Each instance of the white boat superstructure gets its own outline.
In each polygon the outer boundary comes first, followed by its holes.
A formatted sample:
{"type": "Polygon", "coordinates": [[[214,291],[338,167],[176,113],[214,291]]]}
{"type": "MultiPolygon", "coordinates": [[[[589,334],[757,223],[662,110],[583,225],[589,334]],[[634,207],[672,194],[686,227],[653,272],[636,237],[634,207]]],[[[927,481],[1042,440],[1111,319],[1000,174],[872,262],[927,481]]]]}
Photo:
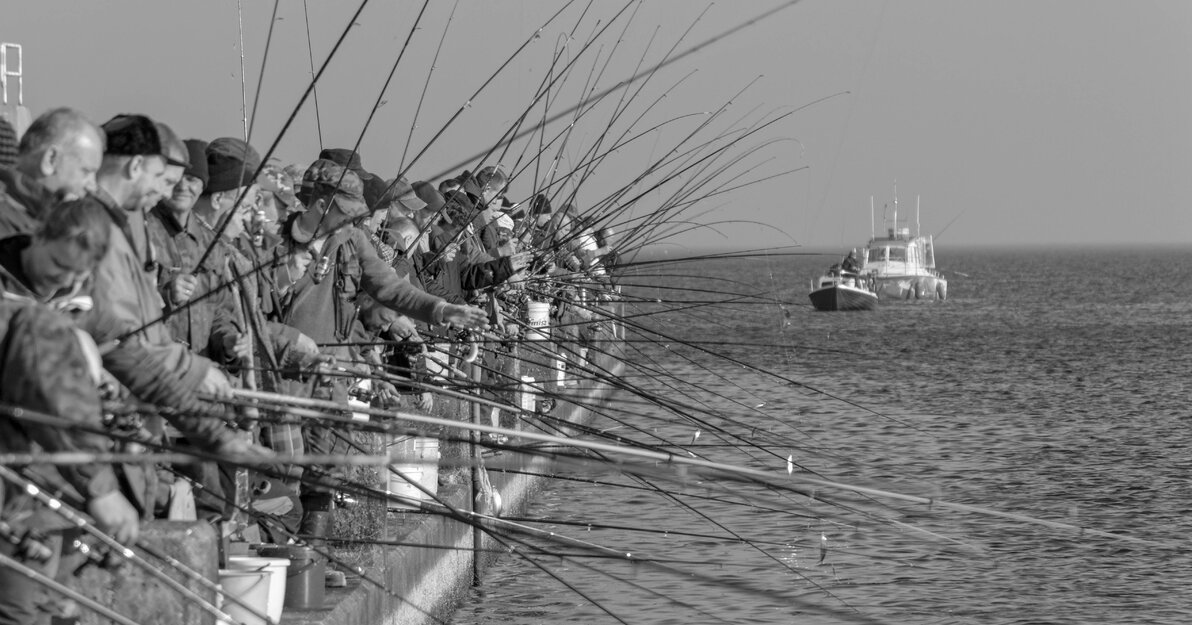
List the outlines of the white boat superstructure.
{"type": "MultiPolygon", "coordinates": [[[[884,215],[886,226],[885,236],[878,237],[873,233],[861,256],[861,273],[875,280],[879,297],[886,299],[947,299],[947,280],[936,270],[933,236],[918,233],[918,205],[916,201],[916,233],[912,236],[909,226],[899,221],[897,190],[895,186],[895,196],[892,214],[887,210],[884,215]]],[[[871,229],[873,216],[873,206],[871,198],[871,229]]]]}

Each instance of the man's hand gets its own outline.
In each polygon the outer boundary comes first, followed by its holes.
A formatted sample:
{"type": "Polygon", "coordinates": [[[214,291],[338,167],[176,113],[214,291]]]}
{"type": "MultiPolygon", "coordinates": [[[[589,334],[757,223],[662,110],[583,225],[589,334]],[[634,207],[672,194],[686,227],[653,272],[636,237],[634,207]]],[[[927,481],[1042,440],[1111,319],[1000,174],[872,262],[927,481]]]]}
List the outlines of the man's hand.
{"type": "Polygon", "coordinates": [[[212,453],[223,456],[247,456],[249,460],[255,457],[265,460],[274,458],[276,454],[273,450],[253,443],[247,439],[238,437],[236,438],[230,438],[218,444],[212,453]]]}
{"type": "Polygon", "coordinates": [[[225,353],[232,357],[234,363],[241,363],[247,360],[252,354],[252,347],[250,337],[248,334],[238,333],[224,336],[224,347],[225,353]]]}
{"type": "Polygon", "coordinates": [[[531,254],[528,252],[519,252],[509,256],[512,268],[515,273],[524,269],[529,263],[531,259],[531,254]]]}
{"type": "Polygon", "coordinates": [[[198,390],[202,393],[214,396],[217,399],[230,399],[232,396],[232,388],[229,381],[218,368],[213,366],[208,368],[206,375],[198,390]]]}
{"type": "Polygon", "coordinates": [[[408,317],[403,315],[399,317],[389,325],[387,329],[390,335],[401,340],[416,342],[421,342],[421,338],[418,333],[415,323],[408,317]]]}
{"type": "Polygon", "coordinates": [[[374,379],[372,382],[372,388],[374,396],[383,408],[393,408],[400,407],[401,403],[401,397],[394,385],[388,382],[374,379]]]}
{"type": "Polygon", "coordinates": [[[469,306],[451,304],[447,304],[444,309],[443,316],[443,321],[458,327],[473,330],[484,330],[488,328],[488,317],[486,312],[480,308],[469,306]]]}
{"type": "Polygon", "coordinates": [[[176,305],[180,305],[186,303],[193,295],[198,285],[198,281],[197,277],[191,274],[180,274],[171,281],[169,293],[172,303],[176,305]]]}
{"type": "Polygon", "coordinates": [[[102,531],[110,535],[117,541],[127,546],[135,544],[139,534],[139,517],[135,509],[119,491],[112,491],[89,501],[87,505],[87,511],[95,521],[95,525],[102,531]]]}
{"type": "Polygon", "coordinates": [[[428,391],[424,391],[419,396],[416,406],[420,411],[428,413],[433,409],[433,399],[434,397],[432,393],[428,391]]]}

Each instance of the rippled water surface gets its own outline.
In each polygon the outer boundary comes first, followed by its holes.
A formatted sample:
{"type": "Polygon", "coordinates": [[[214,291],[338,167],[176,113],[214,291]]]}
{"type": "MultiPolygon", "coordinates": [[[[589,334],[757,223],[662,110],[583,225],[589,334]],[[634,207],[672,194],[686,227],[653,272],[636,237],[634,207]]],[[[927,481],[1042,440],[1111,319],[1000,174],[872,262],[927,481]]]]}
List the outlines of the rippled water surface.
{"type": "MultiPolygon", "coordinates": [[[[614,417],[596,423],[655,446],[662,438],[710,459],[785,474],[790,456],[797,474],[988,509],[1003,516],[827,489],[816,490],[814,498],[726,480],[661,475],[640,482],[621,475],[560,473],[529,513],[547,530],[611,548],[599,557],[574,545],[537,542],[553,555],[534,557],[539,567],[507,554],[455,616],[453,623],[924,623],[1192,623],[1192,460],[1188,380],[1192,372],[1192,255],[1180,250],[939,251],[938,258],[950,281],[948,302],[891,303],[871,313],[817,313],[806,304],[807,283],[831,258],[807,256],[702,261],[646,270],[625,279],[628,293],[669,301],[726,299],[708,290],[769,298],[783,303],[691,306],[647,318],[650,325],[671,338],[634,346],[626,379],[669,401],[716,411],[700,425],[622,392],[614,417]],[[1145,543],[1079,531],[1071,525],[1142,539],[1145,543]],[[1027,519],[1065,524],[1054,528],[1027,519]]],[[[645,304],[638,311],[659,311],[675,305],[645,304]]]]}

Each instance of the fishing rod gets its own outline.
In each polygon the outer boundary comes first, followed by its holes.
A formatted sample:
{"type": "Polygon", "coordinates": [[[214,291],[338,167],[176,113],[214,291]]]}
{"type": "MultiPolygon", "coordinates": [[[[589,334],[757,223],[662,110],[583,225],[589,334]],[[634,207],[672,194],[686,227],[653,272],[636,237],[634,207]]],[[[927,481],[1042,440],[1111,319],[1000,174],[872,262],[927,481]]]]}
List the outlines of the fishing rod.
{"type": "Polygon", "coordinates": [[[118,613],[102,604],[26,565],[0,552],[0,567],[9,568],[20,573],[34,582],[75,602],[111,621],[123,625],[140,625],[140,624],[118,613]]]}
{"type": "MultiPolygon", "coordinates": [[[[350,19],[318,71],[303,93],[293,110],[267,151],[263,156],[260,163],[249,180],[256,180],[273,154],[322,75],[346,38],[356,20],[370,0],[361,0],[360,4],[350,19]]],[[[195,266],[203,266],[228,227],[235,214],[237,208],[244,200],[251,185],[244,186],[231,210],[221,218],[220,223],[216,226],[213,240],[207,245],[195,266]]]]}
{"type": "MultiPolygon", "coordinates": [[[[235,619],[194,591],[163,572],[138,555],[130,548],[123,545],[98,528],[83,515],[61,499],[51,496],[36,484],[8,467],[0,465],[0,479],[6,480],[14,484],[77,528],[85,532],[105,545],[113,553],[131,562],[165,585],[209,614],[228,622],[234,622],[235,619]]],[[[233,598],[234,602],[238,603],[257,618],[268,618],[254,607],[233,598]]],[[[218,586],[209,580],[205,580],[209,586],[208,590],[218,590],[218,586]]],[[[175,560],[179,571],[184,574],[187,569],[175,560]]],[[[198,578],[203,577],[191,571],[198,578]]]]}
{"type": "MultiPolygon", "coordinates": [[[[538,28],[532,36],[528,38],[517,48],[513,54],[504,61],[456,111],[440,129],[433,135],[431,139],[398,174],[398,178],[405,175],[408,171],[442,135],[466,109],[470,107],[472,102],[514,59],[540,35],[541,31],[551,23],[576,0],[568,0],[560,9],[550,16],[544,24],[538,28]]],[[[432,179],[442,178],[441,175],[432,179]]]]}
{"type": "MultiPolygon", "coordinates": [[[[625,84],[631,84],[659,69],[678,61],[781,11],[796,4],[801,0],[790,0],[785,3],[724,31],[689,48],[680,53],[601,92],[596,97],[600,97],[619,88],[625,84]]],[[[431,179],[439,179],[485,155],[481,153],[468,158],[431,177],[431,179]]],[[[552,123],[572,113],[574,109],[569,109],[558,113],[547,120],[542,126],[552,123]]],[[[508,140],[513,141],[520,139],[527,135],[537,131],[537,127],[521,131],[508,140]]]]}
{"type": "MultiPolygon", "coordinates": [[[[1136,537],[981,507],[925,497],[894,492],[863,486],[793,475],[792,468],[788,466],[788,481],[799,485],[780,483],[774,474],[766,471],[689,458],[670,453],[651,451],[557,437],[529,432],[511,431],[496,427],[411,414],[358,407],[353,410],[379,416],[391,416],[432,425],[486,432],[508,432],[514,436],[586,449],[627,455],[662,462],[664,466],[686,465],[689,471],[709,471],[708,475],[726,478],[744,478],[771,488],[777,488],[794,492],[822,501],[823,497],[814,493],[818,488],[836,489],[950,510],[1009,519],[1024,523],[1072,531],[1159,547],[1169,547],[1163,543],[1136,537]]],[[[250,395],[287,405],[314,405],[337,411],[343,409],[333,402],[281,396],[269,393],[240,391],[240,395],[250,395]]],[[[19,408],[6,410],[12,416],[23,420],[35,419],[40,422],[61,423],[68,420],[19,408]]],[[[220,458],[197,451],[193,454],[199,457],[220,458]]],[[[285,462],[284,455],[268,459],[274,462],[285,462]]],[[[262,458],[256,457],[252,462],[260,462],[262,458]]],[[[622,466],[621,461],[617,461],[614,466],[622,466]]],[[[601,463],[606,467],[613,463],[601,463]]]]}
{"type": "Polygon", "coordinates": [[[437,65],[440,54],[459,4],[459,0],[455,0],[441,35],[434,54],[431,60],[430,66],[411,121],[408,135],[399,160],[398,172],[405,171],[405,161],[414,131],[418,126],[418,119],[433,75],[437,65]]]}
{"type": "MultiPolygon", "coordinates": [[[[622,99],[618,106],[614,108],[614,114],[611,116],[610,121],[605,133],[600,133],[599,137],[593,146],[593,150],[597,148],[604,137],[623,111],[627,110],[629,102],[625,101],[624,95],[628,92],[628,87],[630,83],[624,83],[625,90],[622,94],[622,99]],[[619,106],[622,103],[624,104],[624,109],[619,106]]],[[[675,42],[664,57],[664,60],[672,54],[677,47],[687,36],[698,22],[700,21],[710,8],[710,5],[704,9],[680,36],[675,42]]],[[[646,78],[638,88],[635,94],[629,101],[631,101],[636,98],[655,75],[661,64],[659,64],[646,77],[646,78]]],[[[595,170],[595,162],[593,162],[581,178],[581,183],[576,185],[577,190],[587,178],[589,174],[595,170]]],[[[637,120],[626,129],[626,133],[632,129],[633,125],[650,110],[651,106],[639,116],[637,120]]],[[[657,33],[657,28],[654,35],[652,35],[646,47],[647,52],[657,33]]],[[[639,61],[637,68],[639,69],[645,58],[645,52],[639,61]]],[[[581,101],[576,107],[581,109],[585,101],[581,101]]],[[[686,76],[678,82],[683,82],[686,78],[686,76]]],[[[689,77],[694,72],[688,74],[689,77]]],[[[662,97],[666,97],[664,92],[662,97]]],[[[603,98],[603,94],[598,100],[603,98]]],[[[574,194],[571,199],[574,200],[574,194]]]]}
{"type": "MultiPolygon", "coordinates": [[[[262,62],[254,97],[254,103],[251,118],[247,118],[247,109],[245,109],[246,123],[244,139],[246,143],[251,143],[252,133],[255,127],[256,114],[259,109],[260,96],[263,89],[263,83],[275,24],[277,20],[277,16],[280,0],[275,0],[262,58],[262,62]]],[[[244,58],[243,41],[243,30],[241,24],[241,59],[242,89],[242,102],[244,99],[243,62],[244,58]]],[[[240,7],[240,0],[237,0],[238,12],[240,7]]]]}
{"type": "MultiPolygon", "coordinates": [[[[310,32],[310,24],[307,0],[303,0],[303,8],[305,20],[305,30],[308,52],[308,57],[310,70],[310,74],[313,81],[315,74],[313,59],[313,51],[310,32]]],[[[317,133],[320,150],[324,149],[321,125],[321,118],[318,105],[317,86],[313,91],[313,96],[317,133]]]]}

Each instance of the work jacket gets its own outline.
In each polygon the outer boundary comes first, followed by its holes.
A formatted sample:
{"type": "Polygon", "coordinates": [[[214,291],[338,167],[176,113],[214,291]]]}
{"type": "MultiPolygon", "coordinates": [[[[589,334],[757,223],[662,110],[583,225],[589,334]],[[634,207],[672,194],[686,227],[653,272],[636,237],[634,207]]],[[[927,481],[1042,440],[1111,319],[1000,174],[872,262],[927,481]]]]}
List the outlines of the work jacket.
{"type": "MultiPolygon", "coordinates": [[[[0,302],[0,407],[0,453],[72,452],[108,452],[112,446],[109,437],[82,428],[15,418],[8,410],[21,408],[50,416],[78,426],[97,429],[102,426],[101,407],[95,378],[98,356],[92,343],[88,351],[79,340],[89,341],[70,320],[42,304],[5,300],[0,302]]],[[[70,486],[86,501],[119,489],[119,482],[110,464],[99,463],[26,467],[25,474],[52,492],[59,490],[63,484],[70,486]]],[[[0,517],[18,527],[46,530],[45,521],[55,521],[52,514],[36,521],[30,516],[36,508],[22,492],[11,484],[0,484],[0,517]]]]}
{"type": "Polygon", "coordinates": [[[186,223],[181,223],[164,203],[159,203],[146,216],[150,241],[158,253],[160,266],[157,281],[167,317],[166,325],[174,339],[185,344],[201,355],[211,357],[210,345],[212,337],[216,337],[216,349],[222,347],[222,337],[234,332],[232,316],[234,309],[228,289],[221,289],[223,281],[219,269],[224,262],[222,249],[217,246],[200,267],[198,263],[212,242],[214,237],[199,223],[199,218],[192,214],[187,216],[186,223]],[[171,285],[178,275],[193,274],[199,282],[189,302],[176,306],[170,296],[171,285]]]}
{"type": "MultiPolygon", "coordinates": [[[[290,286],[279,302],[278,320],[294,327],[321,344],[348,341],[358,314],[358,294],[366,293],[383,306],[430,324],[441,323],[445,301],[412,287],[409,282],[398,277],[392,268],[379,258],[367,235],[357,228],[348,227],[337,230],[327,238],[304,274],[290,286]]],[[[347,350],[334,350],[336,356],[346,355],[347,350]]]]}
{"type": "MultiPolygon", "coordinates": [[[[101,188],[96,194],[89,195],[87,200],[99,204],[111,220],[109,249],[93,273],[92,295],[94,310],[86,327],[105,353],[113,345],[122,345],[132,339],[138,340],[149,358],[135,366],[169,372],[180,387],[173,397],[190,396],[199,388],[212,364],[209,360],[191,352],[182,344],[174,341],[162,320],[164,305],[157,288],[155,267],[148,263],[157,256],[144,235],[144,216],[137,211],[125,211],[101,188]]],[[[180,411],[167,417],[193,444],[208,447],[230,441],[235,435],[209,413],[202,416],[180,411]]],[[[127,381],[135,376],[126,367],[128,363],[112,362],[105,354],[104,367],[141,400],[178,408],[185,407],[167,403],[168,397],[152,398],[141,395],[127,381]]]]}

